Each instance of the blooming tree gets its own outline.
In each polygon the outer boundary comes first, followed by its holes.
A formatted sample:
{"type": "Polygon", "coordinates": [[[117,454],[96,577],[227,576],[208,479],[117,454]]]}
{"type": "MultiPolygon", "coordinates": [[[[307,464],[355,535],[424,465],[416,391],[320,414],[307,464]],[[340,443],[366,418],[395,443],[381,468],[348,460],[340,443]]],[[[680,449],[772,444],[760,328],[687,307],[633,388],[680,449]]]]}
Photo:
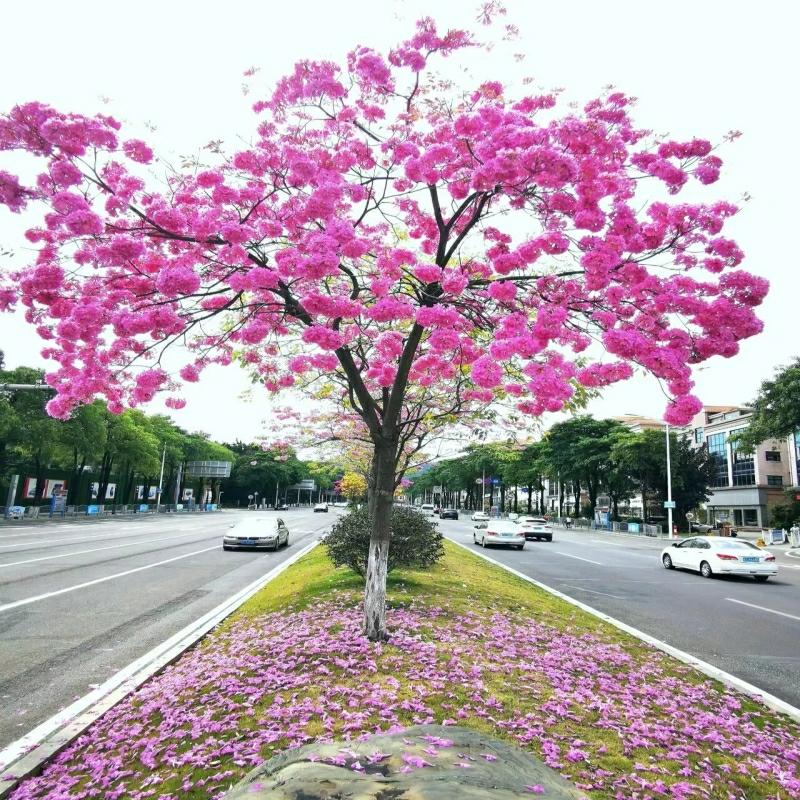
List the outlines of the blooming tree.
{"type": "Polygon", "coordinates": [[[369,502],[373,526],[365,600],[365,633],[374,640],[386,636],[384,605],[390,505],[402,475],[401,454],[420,436],[505,399],[527,416],[560,410],[581,387],[598,388],[629,378],[636,364],[663,380],[671,398],[664,419],[685,424],[701,405],[692,394],[691,367],[715,355],[733,356],[740,340],[762,329],[754,310],[766,294],[767,282],[738,269],[744,254],[721,230],[737,207],[726,201],[680,202],[676,198],[687,183],[713,184],[722,164],[708,140],[662,140],[633,125],[630,98],[615,92],[559,112],[554,94],[510,95],[498,80],[461,90],[431,72],[437,59],[478,55],[473,35],[461,30],[439,31],[432,19],[422,19],[411,38],[385,54],[360,45],[340,64],[305,59],[253,108],[260,117],[252,143],[232,152],[215,147],[212,164],[170,167],[157,178],[151,145],[125,136],[114,118],[60,112],[38,101],[16,106],[0,122],[0,149],[26,151],[43,165],[32,183],[0,171],[0,202],[16,212],[30,205],[43,209],[39,223],[26,233],[36,252],[30,263],[0,287],[0,307],[22,303],[56,367],[46,379],[57,393],[47,408],[54,417],[67,418],[76,406],[102,396],[114,412],[168,392],[167,406],[182,406],[178,391],[211,364],[242,363],[272,393],[291,387],[320,390],[358,418],[372,450],[369,502]],[[190,345],[180,374],[168,374],[161,356],[175,341],[190,345]]]}
{"type": "Polygon", "coordinates": [[[340,493],[344,495],[349,501],[354,501],[365,496],[367,493],[368,487],[367,482],[363,475],[353,472],[346,472],[338,483],[337,487],[340,493]]]}

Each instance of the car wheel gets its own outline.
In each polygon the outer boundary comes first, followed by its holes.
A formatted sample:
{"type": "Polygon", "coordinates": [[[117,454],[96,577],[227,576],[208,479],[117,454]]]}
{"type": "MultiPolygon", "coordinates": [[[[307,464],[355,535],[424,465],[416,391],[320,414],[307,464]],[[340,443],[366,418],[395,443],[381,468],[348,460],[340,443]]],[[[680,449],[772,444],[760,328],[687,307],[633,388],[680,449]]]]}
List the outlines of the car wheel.
{"type": "Polygon", "coordinates": [[[765,582],[768,580],[769,576],[765,575],[757,575],[759,576],[754,576],[754,580],[761,583],[765,582]]]}
{"type": "Polygon", "coordinates": [[[485,536],[482,536],[481,542],[481,546],[484,548],[488,547],[487,546],[485,536]]]}
{"type": "Polygon", "coordinates": [[[284,545],[284,546],[288,548],[289,544],[289,538],[287,534],[287,536],[284,545]]]}
{"type": "Polygon", "coordinates": [[[547,536],[549,537],[545,537],[545,541],[550,542],[552,542],[552,536],[547,536]]]}
{"type": "Polygon", "coordinates": [[[666,569],[675,569],[671,558],[669,554],[664,554],[662,557],[662,561],[663,565],[666,569]]]}
{"type": "Polygon", "coordinates": [[[703,561],[700,565],[700,574],[705,578],[710,578],[713,576],[713,572],[711,568],[709,562],[703,561]]]}
{"type": "Polygon", "coordinates": [[[523,544],[522,544],[518,546],[517,545],[517,549],[521,551],[524,549],[525,545],[523,544]]]}
{"type": "Polygon", "coordinates": [[[229,550],[233,549],[226,545],[223,545],[222,547],[224,551],[231,551],[229,550]]]}

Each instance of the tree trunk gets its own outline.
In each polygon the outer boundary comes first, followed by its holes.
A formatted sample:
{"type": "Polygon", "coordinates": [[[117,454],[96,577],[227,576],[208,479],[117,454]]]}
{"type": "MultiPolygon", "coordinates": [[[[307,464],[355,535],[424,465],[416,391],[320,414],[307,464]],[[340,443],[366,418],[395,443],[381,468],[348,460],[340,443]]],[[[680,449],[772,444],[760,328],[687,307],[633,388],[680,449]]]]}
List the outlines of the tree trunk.
{"type": "Polygon", "coordinates": [[[368,505],[372,526],[366,577],[364,605],[364,635],[372,641],[382,641],[388,639],[388,633],[386,627],[386,587],[388,558],[391,536],[391,514],[395,480],[395,445],[383,441],[375,443],[369,486],[369,500],[368,505]]]}
{"type": "Polygon", "coordinates": [[[532,515],[532,501],[533,485],[529,483],[527,486],[527,511],[528,515],[532,515]]]}

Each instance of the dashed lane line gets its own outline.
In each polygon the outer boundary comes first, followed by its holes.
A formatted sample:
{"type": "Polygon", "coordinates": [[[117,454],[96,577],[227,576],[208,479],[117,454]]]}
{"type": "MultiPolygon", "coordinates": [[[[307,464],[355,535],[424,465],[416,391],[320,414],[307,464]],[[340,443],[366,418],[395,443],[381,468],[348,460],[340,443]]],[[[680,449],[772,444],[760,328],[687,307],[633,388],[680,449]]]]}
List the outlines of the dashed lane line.
{"type": "MultiPolygon", "coordinates": [[[[95,552],[149,544],[152,543],[191,536],[193,534],[185,533],[141,541],[131,542],[81,550],[62,554],[40,557],[12,562],[0,563],[0,568],[10,567],[50,560],[65,558],[95,552]]],[[[211,533],[208,537],[214,536],[218,536],[218,533],[211,533]]],[[[140,555],[146,555],[145,552],[140,555]]]]}
{"type": "Polygon", "coordinates": [[[628,598],[620,596],[598,591],[587,589],[582,587],[574,586],[567,584],[561,584],[563,587],[570,588],[583,592],[598,595],[604,596],[616,599],[624,600],[628,598]]]}
{"type": "Polygon", "coordinates": [[[601,562],[594,561],[594,560],[571,554],[560,551],[555,551],[556,553],[561,555],[597,565],[604,566],[601,562]]]}
{"type": "Polygon", "coordinates": [[[215,545],[185,554],[117,573],[43,594],[30,597],[9,603],[0,606],[0,613],[5,612],[23,606],[42,601],[57,596],[123,577],[207,552],[219,549],[219,543],[215,545]]]}
{"type": "Polygon", "coordinates": [[[763,611],[788,618],[793,620],[800,621],[800,616],[793,615],[788,613],[753,604],[733,598],[726,598],[728,601],[763,611]]]}

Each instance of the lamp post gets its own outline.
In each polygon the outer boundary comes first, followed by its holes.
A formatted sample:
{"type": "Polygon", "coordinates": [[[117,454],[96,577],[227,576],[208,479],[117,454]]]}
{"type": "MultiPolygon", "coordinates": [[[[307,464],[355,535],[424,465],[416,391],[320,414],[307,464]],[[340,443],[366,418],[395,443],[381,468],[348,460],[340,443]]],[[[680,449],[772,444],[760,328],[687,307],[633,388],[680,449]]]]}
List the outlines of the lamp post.
{"type": "Polygon", "coordinates": [[[668,536],[670,539],[674,538],[673,531],[673,508],[672,493],[671,470],[670,447],[670,441],[669,424],[665,424],[666,434],[666,460],[667,482],[667,505],[668,527],[668,536]]]}
{"type": "Polygon", "coordinates": [[[258,510],[258,496],[259,494],[256,490],[254,493],[254,501],[255,509],[258,510]]]}

